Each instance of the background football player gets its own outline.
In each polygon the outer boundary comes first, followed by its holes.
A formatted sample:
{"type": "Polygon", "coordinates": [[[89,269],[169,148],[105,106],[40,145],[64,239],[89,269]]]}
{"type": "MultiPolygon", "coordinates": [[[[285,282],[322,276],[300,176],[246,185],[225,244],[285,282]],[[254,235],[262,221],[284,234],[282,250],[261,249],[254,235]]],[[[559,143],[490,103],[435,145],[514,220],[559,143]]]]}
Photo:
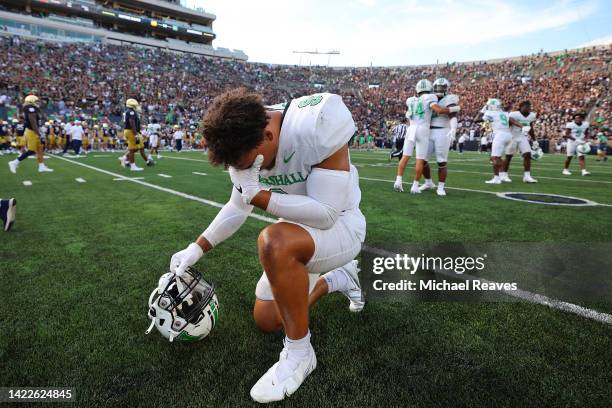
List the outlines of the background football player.
{"type": "Polygon", "coordinates": [[[154,152],[157,156],[157,160],[161,158],[161,155],[159,153],[159,135],[161,127],[156,118],[153,118],[152,123],[148,123],[147,130],[149,137],[149,147],[151,156],[154,152]]]}
{"type": "Polygon", "coordinates": [[[597,135],[597,155],[598,159],[595,161],[604,161],[604,162],[608,160],[607,155],[608,142],[608,138],[603,132],[599,132],[597,135]]]}
{"type": "MultiPolygon", "coordinates": [[[[458,105],[448,108],[439,105],[437,96],[432,93],[433,89],[432,83],[426,79],[421,79],[415,87],[416,92],[416,96],[409,97],[406,102],[407,108],[406,117],[410,122],[404,146],[409,148],[409,142],[413,141],[416,153],[415,177],[411,188],[410,193],[415,194],[421,193],[419,186],[419,181],[422,175],[429,148],[430,128],[432,113],[445,114],[460,112],[458,105]]],[[[398,165],[397,175],[394,187],[397,191],[403,191],[402,182],[405,167],[410,157],[409,152],[404,148],[404,155],[398,165]]]]}
{"type": "Polygon", "coordinates": [[[40,112],[38,106],[38,98],[34,95],[28,95],[25,99],[23,109],[25,130],[24,134],[26,145],[26,151],[16,159],[8,163],[10,171],[15,174],[21,161],[32,155],[36,155],[38,163],[38,172],[52,172],[53,170],[47,167],[44,163],[44,141],[41,136],[39,128],[40,122],[40,112]]]}
{"type": "Polygon", "coordinates": [[[503,182],[511,182],[508,173],[512,157],[518,150],[523,158],[523,165],[524,169],[523,182],[528,183],[537,183],[537,180],[532,177],[530,172],[531,166],[531,152],[532,148],[527,136],[531,136],[531,141],[537,143],[533,127],[536,117],[536,113],[531,111],[531,105],[530,101],[522,101],[519,106],[519,110],[510,112],[509,117],[521,123],[523,128],[512,126],[510,130],[512,134],[512,139],[505,152],[505,158],[502,164],[502,171],[500,171],[500,177],[503,182]]]}
{"type": "Polygon", "coordinates": [[[475,119],[476,122],[486,121],[489,122],[493,131],[493,142],[491,150],[491,158],[493,166],[493,178],[485,182],[488,184],[501,184],[502,182],[499,173],[502,168],[502,157],[512,140],[512,135],[510,131],[510,126],[516,126],[522,129],[522,125],[514,119],[510,118],[508,111],[510,107],[509,105],[502,109],[502,102],[498,99],[491,97],[475,119]]]}
{"type": "MultiPolygon", "coordinates": [[[[135,165],[135,152],[139,151],[143,159],[148,166],[153,165],[152,159],[145,154],[144,147],[144,142],[143,138],[140,134],[140,130],[141,126],[140,121],[139,114],[141,110],[140,106],[137,100],[131,98],[126,101],[126,110],[124,114],[124,137],[127,142],[128,152],[123,163],[129,167],[131,171],[141,171],[144,169],[135,165]]],[[[121,157],[119,161],[123,161],[121,157]]]]}
{"type": "Polygon", "coordinates": [[[589,123],[584,121],[585,117],[585,113],[575,113],[573,121],[566,124],[566,129],[564,137],[567,141],[567,155],[562,173],[564,175],[570,175],[569,166],[574,156],[577,154],[582,176],[586,176],[591,174],[586,170],[585,161],[585,154],[577,150],[578,145],[586,143],[589,136],[589,123]]]}
{"type": "MultiPolygon", "coordinates": [[[[447,175],[448,154],[450,149],[451,141],[455,139],[458,122],[456,113],[446,114],[439,114],[433,111],[430,127],[431,131],[427,157],[424,164],[423,174],[425,178],[425,182],[419,189],[423,191],[434,188],[429,161],[434,152],[436,158],[438,170],[438,186],[436,191],[438,196],[447,196],[444,188],[447,175]]],[[[446,78],[439,78],[434,81],[433,86],[434,92],[438,98],[438,105],[447,108],[459,106],[459,96],[452,94],[448,94],[450,83],[446,78]]]]}
{"type": "Polygon", "coordinates": [[[400,122],[392,128],[391,132],[392,138],[392,143],[395,148],[391,150],[389,157],[389,161],[397,156],[401,160],[403,152],[403,147],[408,127],[406,123],[406,118],[402,118],[400,122]]]}
{"type": "Polygon", "coordinates": [[[21,154],[26,152],[26,142],[24,134],[25,134],[25,126],[21,118],[18,119],[14,118],[12,122],[12,127],[13,135],[16,141],[18,151],[21,154]]]}
{"type": "Polygon", "coordinates": [[[209,159],[214,164],[228,166],[233,185],[231,198],[200,237],[186,249],[175,254],[171,261],[171,271],[180,273],[198,261],[202,255],[235,233],[256,206],[282,220],[263,229],[258,238],[259,258],[264,270],[256,288],[256,300],[253,313],[257,326],[264,331],[273,331],[282,327],[286,333],[285,345],[278,362],[271,367],[250,390],[251,398],[262,403],[280,400],[293,393],[316,366],[316,356],[310,342],[308,307],[323,295],[338,291],[349,298],[351,311],[360,311],[364,306],[355,260],[365,238],[365,219],[359,208],[361,194],[357,170],[350,162],[348,143],[356,128],[351,114],[338,95],[323,93],[294,99],[281,110],[266,110],[259,95],[249,93],[244,89],[235,89],[217,97],[207,112],[204,121],[204,132],[209,148],[209,159]]]}
{"type": "Polygon", "coordinates": [[[0,156],[7,154],[10,152],[10,141],[9,128],[8,123],[0,119],[0,156]]]}

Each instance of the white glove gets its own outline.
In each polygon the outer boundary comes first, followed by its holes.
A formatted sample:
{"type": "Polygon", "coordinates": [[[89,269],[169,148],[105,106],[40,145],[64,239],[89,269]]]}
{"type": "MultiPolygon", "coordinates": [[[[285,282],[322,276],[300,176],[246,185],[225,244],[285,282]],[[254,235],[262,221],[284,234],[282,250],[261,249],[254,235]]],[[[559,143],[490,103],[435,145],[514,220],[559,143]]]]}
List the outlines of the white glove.
{"type": "Polygon", "coordinates": [[[397,176],[394,185],[394,190],[398,192],[404,192],[403,187],[403,185],[402,176],[397,176]]]}
{"type": "Polygon", "coordinates": [[[258,155],[250,168],[243,170],[239,170],[230,166],[229,171],[231,181],[241,194],[244,203],[249,204],[255,195],[262,189],[259,183],[259,177],[260,169],[264,159],[263,155],[258,155]]]}
{"type": "Polygon", "coordinates": [[[455,140],[456,136],[456,129],[452,129],[448,132],[447,136],[449,140],[451,143],[455,140]]]}
{"type": "Polygon", "coordinates": [[[174,254],[171,259],[170,264],[170,271],[175,274],[179,276],[183,274],[187,268],[194,265],[203,255],[203,249],[195,242],[190,244],[187,248],[174,254]]]}
{"type": "Polygon", "coordinates": [[[523,126],[521,130],[522,130],[522,133],[526,135],[530,133],[531,127],[529,126],[523,126]]]}
{"type": "Polygon", "coordinates": [[[540,144],[536,141],[533,141],[531,145],[532,150],[536,150],[540,148],[539,145],[540,144]]]}

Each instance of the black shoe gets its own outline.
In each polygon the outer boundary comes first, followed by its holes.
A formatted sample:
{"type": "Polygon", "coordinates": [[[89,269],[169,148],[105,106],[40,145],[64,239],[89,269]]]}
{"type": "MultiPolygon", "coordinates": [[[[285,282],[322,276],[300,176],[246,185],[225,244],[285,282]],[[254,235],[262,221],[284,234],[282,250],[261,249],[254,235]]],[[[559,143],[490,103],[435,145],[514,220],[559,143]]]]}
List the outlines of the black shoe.
{"type": "Polygon", "coordinates": [[[0,218],[2,221],[2,225],[5,231],[9,231],[13,224],[15,219],[16,205],[16,199],[12,198],[8,199],[0,200],[0,218]]]}
{"type": "Polygon", "coordinates": [[[155,162],[152,160],[149,161],[145,164],[149,167],[151,167],[155,165],[155,162]]]}

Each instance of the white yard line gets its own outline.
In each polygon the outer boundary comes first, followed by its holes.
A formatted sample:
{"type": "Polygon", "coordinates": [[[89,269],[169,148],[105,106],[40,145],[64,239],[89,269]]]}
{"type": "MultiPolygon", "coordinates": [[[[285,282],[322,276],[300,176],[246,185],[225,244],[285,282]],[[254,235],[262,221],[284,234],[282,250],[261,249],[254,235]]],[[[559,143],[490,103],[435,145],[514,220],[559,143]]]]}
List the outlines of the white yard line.
{"type": "Polygon", "coordinates": [[[26,181],[23,181],[23,185],[26,186],[32,186],[32,182],[28,180],[24,180],[26,181]]]}
{"type": "Polygon", "coordinates": [[[79,183],[85,183],[86,181],[85,179],[81,178],[76,178],[75,181],[77,181],[79,183]]]}
{"type": "MultiPolygon", "coordinates": [[[[519,290],[515,291],[508,291],[507,294],[533,303],[547,306],[559,310],[571,313],[603,323],[612,324],[612,315],[600,312],[570,303],[562,301],[526,291],[519,290]]],[[[61,156],[56,158],[96,171],[118,178],[133,182],[140,185],[161,191],[218,208],[222,208],[224,204],[202,198],[153,184],[129,178],[100,168],[66,159],[61,156]]],[[[269,223],[275,223],[278,219],[263,216],[251,213],[249,217],[269,223]]],[[[379,253],[387,253],[387,251],[364,246],[364,250],[371,251],[379,251],[379,253]]],[[[453,274],[453,278],[460,275],[453,274]]],[[[496,283],[492,281],[485,281],[489,283],[496,283]]],[[[469,277],[465,273],[463,277],[469,277]]],[[[484,278],[479,280],[485,282],[484,278]]],[[[481,192],[492,193],[486,191],[481,192]]]]}
{"type": "MultiPolygon", "coordinates": [[[[589,183],[612,184],[612,181],[594,180],[590,180],[585,177],[579,178],[567,178],[544,176],[535,173],[535,178],[541,179],[558,180],[563,181],[580,182],[589,183]]],[[[391,168],[395,168],[398,166],[387,163],[381,162],[373,164],[362,164],[358,163],[352,163],[357,167],[374,167],[391,168]]],[[[453,169],[449,169],[449,173],[455,173],[478,174],[487,175],[491,176],[493,172],[482,172],[462,170],[453,169]]],[[[522,174],[514,173],[509,173],[510,176],[520,178],[518,177],[522,177],[522,174]]],[[[452,162],[448,164],[451,166],[452,162]]]]}
{"type": "MultiPolygon", "coordinates": [[[[500,193],[509,193],[507,192],[501,192],[484,190],[465,188],[453,187],[445,186],[445,190],[446,189],[471,192],[480,193],[490,194],[494,195],[499,196],[500,193]]],[[[360,176],[360,180],[394,183],[394,180],[390,180],[375,178],[366,177],[360,176]]],[[[612,207],[612,204],[599,203],[594,201],[582,198],[570,197],[580,199],[587,201],[591,205],[601,206],[608,207],[612,207]]],[[[413,183],[411,182],[403,182],[404,185],[410,185],[413,183]]],[[[548,193],[544,193],[532,192],[531,194],[550,194],[548,193]]],[[[556,194],[550,193],[551,196],[556,194]]],[[[527,202],[523,200],[522,202],[527,202]]]]}
{"type": "Polygon", "coordinates": [[[172,176],[166,174],[160,173],[157,175],[164,178],[172,178],[172,176]]]}
{"type": "MultiPolygon", "coordinates": [[[[161,191],[204,204],[218,208],[222,208],[224,204],[202,198],[178,191],[150,183],[142,181],[136,178],[127,177],[120,174],[99,168],[83,163],[71,160],[56,155],[56,158],[105,174],[106,174],[115,178],[135,183],[147,187],[160,191],[161,191]]],[[[259,215],[260,214],[251,213],[249,217],[270,223],[276,222],[277,220],[272,218],[259,215]]]]}
{"type": "Polygon", "coordinates": [[[138,180],[142,180],[146,177],[133,177],[129,178],[125,177],[126,178],[114,178],[113,181],[121,181],[138,180]]]}
{"type": "Polygon", "coordinates": [[[197,172],[192,172],[192,174],[197,175],[205,176],[209,175],[207,173],[197,172]]]}

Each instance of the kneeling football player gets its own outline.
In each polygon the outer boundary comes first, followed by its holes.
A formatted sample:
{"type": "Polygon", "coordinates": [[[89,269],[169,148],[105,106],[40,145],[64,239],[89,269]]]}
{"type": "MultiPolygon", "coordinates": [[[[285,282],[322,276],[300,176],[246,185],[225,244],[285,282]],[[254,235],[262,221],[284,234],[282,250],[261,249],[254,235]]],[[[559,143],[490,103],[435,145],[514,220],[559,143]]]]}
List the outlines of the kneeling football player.
{"type": "Polygon", "coordinates": [[[229,173],[234,187],[229,201],[197,240],[171,258],[171,271],[179,274],[199,260],[202,255],[235,233],[245,221],[255,206],[279,218],[278,222],[263,229],[258,238],[259,258],[264,270],[255,290],[256,298],[253,313],[256,325],[264,331],[273,331],[283,328],[286,336],[280,358],[251,389],[251,397],[258,402],[278,401],[295,392],[304,380],[316,368],[316,356],[310,340],[308,307],[323,295],[338,291],[348,297],[351,311],[360,312],[364,305],[355,258],[360,251],[365,237],[366,221],[359,208],[361,195],[357,170],[350,161],[347,143],[356,131],[351,114],[338,95],[325,93],[294,99],[284,107],[265,108],[260,97],[243,89],[235,89],[217,97],[204,118],[204,133],[209,149],[209,158],[213,164],[229,166],[229,173]]]}

